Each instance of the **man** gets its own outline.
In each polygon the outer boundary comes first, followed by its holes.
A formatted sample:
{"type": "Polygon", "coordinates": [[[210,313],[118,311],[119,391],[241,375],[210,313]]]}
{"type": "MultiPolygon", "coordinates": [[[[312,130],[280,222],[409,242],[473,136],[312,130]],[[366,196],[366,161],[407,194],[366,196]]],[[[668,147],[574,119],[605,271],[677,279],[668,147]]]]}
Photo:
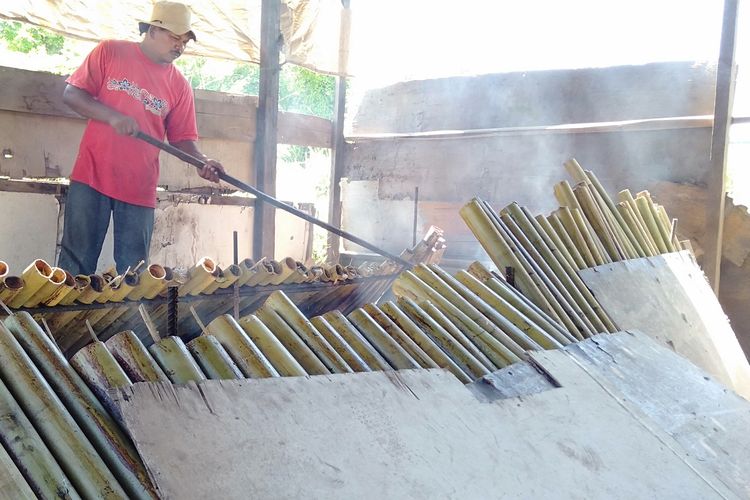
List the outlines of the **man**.
{"type": "Polygon", "coordinates": [[[196,142],[198,138],[193,96],[189,83],[172,63],[183,53],[188,42],[197,39],[190,26],[191,14],[188,7],[179,3],[163,1],[155,3],[150,21],[139,22],[140,33],[144,36],[141,42],[103,41],[89,54],[83,64],[68,79],[62,100],[73,110],[89,119],[72,173],[65,211],[63,236],[58,266],[74,274],[89,274],[95,271],[111,215],[114,223],[114,258],[119,273],[148,259],[156,202],[156,189],[159,173],[158,149],[134,137],[139,130],[161,139],[165,137],[174,146],[207,162],[198,173],[203,178],[217,183],[223,168],[219,162],[208,158],[199,151],[196,142]]]}

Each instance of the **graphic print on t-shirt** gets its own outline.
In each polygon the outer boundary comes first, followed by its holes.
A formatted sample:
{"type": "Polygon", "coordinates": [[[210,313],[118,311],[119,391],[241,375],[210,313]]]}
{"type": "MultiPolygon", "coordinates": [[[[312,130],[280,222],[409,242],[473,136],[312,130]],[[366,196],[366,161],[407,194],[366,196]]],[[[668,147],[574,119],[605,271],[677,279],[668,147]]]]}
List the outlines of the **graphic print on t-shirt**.
{"type": "Polygon", "coordinates": [[[124,78],[122,80],[110,79],[107,84],[107,89],[114,91],[121,91],[125,92],[130,96],[142,103],[147,110],[156,115],[161,116],[166,116],[168,109],[168,104],[166,100],[158,98],[145,89],[141,89],[138,85],[124,78]]]}

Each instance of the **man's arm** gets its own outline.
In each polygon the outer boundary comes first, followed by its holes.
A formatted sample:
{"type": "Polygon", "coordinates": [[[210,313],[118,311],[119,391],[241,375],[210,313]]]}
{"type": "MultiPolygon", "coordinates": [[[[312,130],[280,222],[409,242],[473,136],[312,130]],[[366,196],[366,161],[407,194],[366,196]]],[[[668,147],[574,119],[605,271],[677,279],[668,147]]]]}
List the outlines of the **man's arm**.
{"type": "Polygon", "coordinates": [[[72,85],[68,84],[63,93],[63,102],[76,112],[84,117],[109,124],[121,135],[135,135],[139,130],[136,120],[113,109],[100,102],[93,97],[86,91],[72,85]]]}
{"type": "Polygon", "coordinates": [[[212,182],[217,182],[220,180],[219,175],[221,173],[225,173],[224,168],[218,160],[211,159],[199,151],[196,142],[191,140],[172,142],[171,144],[175,147],[197,158],[206,162],[205,166],[201,169],[198,172],[201,177],[212,182]]]}

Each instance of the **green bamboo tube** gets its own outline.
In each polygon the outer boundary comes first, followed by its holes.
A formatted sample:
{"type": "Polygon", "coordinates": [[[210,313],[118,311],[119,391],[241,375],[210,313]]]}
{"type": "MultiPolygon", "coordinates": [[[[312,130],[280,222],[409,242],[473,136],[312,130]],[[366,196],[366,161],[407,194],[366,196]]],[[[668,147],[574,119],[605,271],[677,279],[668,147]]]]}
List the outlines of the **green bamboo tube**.
{"type": "Polygon", "coordinates": [[[14,308],[22,307],[29,299],[47,283],[53,272],[51,266],[41,259],[37,259],[28,266],[23,272],[21,276],[25,284],[22,290],[11,299],[7,305],[14,308]]]}
{"type": "MultiPolygon", "coordinates": [[[[23,475],[23,481],[30,489],[26,498],[37,498],[47,500],[72,499],[81,499],[29,420],[4,383],[0,379],[0,441],[5,449],[0,449],[0,453],[7,451],[23,475]]],[[[10,485],[2,484],[4,490],[10,485]]]]}
{"type": "Polygon", "coordinates": [[[148,347],[149,351],[157,362],[164,372],[174,384],[184,384],[190,381],[200,382],[207,379],[195,361],[189,353],[184,343],[179,337],[173,336],[168,336],[148,347]]]}
{"type": "Polygon", "coordinates": [[[635,199],[629,190],[625,189],[618,193],[618,199],[630,207],[630,210],[634,215],[639,227],[649,244],[650,249],[653,255],[660,255],[656,241],[649,231],[646,223],[639,210],[635,199]]]}
{"type": "Polygon", "coordinates": [[[598,237],[590,227],[581,210],[575,209],[570,211],[570,213],[576,226],[591,250],[595,258],[600,265],[611,262],[611,260],[605,251],[603,245],[598,237]]]}
{"type": "Polygon", "coordinates": [[[422,329],[393,302],[388,301],[379,306],[381,311],[390,319],[416,344],[421,348],[437,366],[450,372],[463,383],[470,383],[473,381],[472,377],[461,369],[446,352],[441,349],[422,329]]]}
{"type": "MultiPolygon", "coordinates": [[[[296,359],[286,348],[275,333],[284,328],[285,322],[271,310],[263,318],[272,318],[269,324],[264,323],[259,316],[253,315],[246,316],[240,319],[238,324],[252,342],[257,346],[280,376],[305,376],[309,373],[304,367],[300,360],[296,359]]],[[[291,336],[295,332],[287,330],[281,336],[291,336]]],[[[223,318],[227,321],[234,321],[226,314],[223,318]]]]}
{"type": "Polygon", "coordinates": [[[341,356],[337,353],[289,298],[281,291],[275,291],[269,295],[264,304],[264,306],[277,312],[289,325],[313,350],[318,357],[332,373],[351,373],[352,369],[347,364],[341,356]]]}
{"type": "MultiPolygon", "coordinates": [[[[398,302],[399,308],[441,348],[473,381],[492,372],[488,368],[483,365],[455,339],[444,329],[421,307],[416,303],[407,297],[399,297],[398,302]]],[[[508,362],[504,360],[496,366],[505,366],[508,362]]]]}
{"type": "Polygon", "coordinates": [[[653,215],[651,204],[650,204],[648,199],[639,195],[636,199],[636,205],[641,216],[645,222],[647,230],[653,239],[660,253],[668,253],[669,249],[666,244],[662,236],[661,232],[653,215]]]}
{"type": "Polygon", "coordinates": [[[89,276],[89,283],[87,287],[83,289],[77,300],[79,303],[86,304],[92,304],[100,295],[104,291],[106,283],[103,277],[99,275],[93,274],[89,276]]]}
{"type": "MultiPolygon", "coordinates": [[[[438,269],[429,268],[422,263],[413,269],[414,274],[430,287],[457,307],[488,332],[491,327],[498,327],[498,325],[490,325],[489,318],[471,301],[457,292],[437,274],[438,269]]],[[[497,367],[459,328],[455,326],[451,320],[441,314],[433,314],[426,310],[445,330],[452,334],[456,340],[490,371],[494,371],[497,367]]],[[[528,342],[528,338],[518,341],[508,336],[504,330],[499,340],[518,356],[522,355],[525,349],[542,349],[533,342],[528,342]]],[[[431,298],[429,294],[420,294],[414,301],[426,300],[431,298]]]]}
{"type": "Polygon", "coordinates": [[[573,192],[572,188],[567,181],[562,181],[553,187],[554,194],[561,207],[565,207],[572,211],[572,210],[581,208],[579,203],[573,192]]]}
{"type": "Polygon", "coordinates": [[[245,284],[252,287],[266,283],[280,272],[280,266],[278,262],[274,260],[269,260],[264,258],[257,263],[254,274],[253,273],[245,284]]]}
{"type": "Polygon", "coordinates": [[[112,302],[122,302],[125,298],[131,294],[133,290],[137,287],[140,281],[140,277],[137,273],[129,272],[124,276],[122,277],[117,287],[113,289],[113,292],[109,300],[112,302]]]}
{"type": "Polygon", "coordinates": [[[13,276],[6,276],[0,284],[0,300],[7,304],[24,289],[24,282],[21,277],[13,276]]]}
{"type": "Polygon", "coordinates": [[[283,347],[302,367],[307,374],[312,375],[330,374],[331,372],[321,360],[317,357],[315,353],[284,320],[277,312],[269,308],[263,307],[255,311],[255,315],[281,343],[283,347]]]}
{"type": "Polygon", "coordinates": [[[525,305],[522,301],[517,300],[512,303],[505,299],[475,277],[465,271],[459,271],[456,276],[457,281],[466,287],[523,331],[530,337],[537,340],[539,344],[546,348],[545,338],[550,337],[557,343],[563,346],[571,343],[575,340],[559,326],[525,305]]]}
{"type": "Polygon", "coordinates": [[[617,208],[624,220],[629,225],[634,236],[639,242],[645,253],[644,257],[650,257],[658,254],[658,251],[654,248],[652,248],[652,244],[637,220],[630,205],[625,202],[619,202],[617,208]]]}
{"type": "Polygon", "coordinates": [[[242,287],[246,285],[249,280],[258,272],[258,269],[261,264],[261,262],[256,263],[253,259],[247,258],[239,262],[239,267],[241,271],[241,274],[237,282],[238,286],[242,287]]]}
{"type": "Polygon", "coordinates": [[[613,331],[614,325],[609,317],[576,272],[565,259],[561,257],[560,252],[553,252],[550,246],[555,244],[550,240],[545,238],[544,231],[538,226],[533,218],[529,218],[526,214],[517,204],[513,203],[508,208],[509,213],[519,225],[531,245],[530,252],[538,252],[537,258],[541,258],[549,271],[558,279],[559,283],[568,293],[570,298],[565,298],[578,306],[595,330],[599,332],[613,331]]]}
{"type": "Polygon", "coordinates": [[[178,294],[181,298],[187,295],[197,295],[215,281],[215,274],[217,267],[215,262],[208,257],[202,257],[188,273],[189,277],[188,281],[179,287],[178,294]]]}
{"type": "Polygon", "coordinates": [[[279,261],[280,268],[280,272],[269,279],[268,284],[277,285],[292,279],[292,283],[297,277],[297,268],[296,261],[290,257],[287,257],[279,261]]]}
{"type": "Polygon", "coordinates": [[[572,256],[579,255],[583,261],[583,265],[577,260],[581,269],[597,266],[597,263],[576,225],[569,210],[561,208],[547,216],[548,220],[558,236],[567,247],[572,256]]]}
{"type": "Polygon", "coordinates": [[[475,342],[482,351],[492,362],[496,366],[506,366],[509,360],[513,362],[520,360],[519,354],[523,356],[523,350],[505,334],[495,327],[486,319],[482,323],[488,325],[493,331],[492,333],[478,324],[459,308],[412,273],[407,271],[403,273],[394,283],[393,289],[397,296],[407,296],[396,288],[403,283],[411,294],[420,301],[428,300],[432,302],[457,325],[461,325],[460,327],[471,340],[475,342]],[[495,335],[504,340],[507,345],[499,340],[495,335]]]}
{"type": "Polygon", "coordinates": [[[212,380],[223,380],[242,379],[244,376],[239,368],[234,362],[218,340],[212,335],[202,335],[187,343],[187,347],[207,377],[212,380]]]}
{"type": "Polygon", "coordinates": [[[362,309],[358,308],[347,315],[347,318],[378,351],[388,362],[391,366],[397,369],[415,369],[420,368],[419,364],[394,340],[362,309]]]}
{"type": "Polygon", "coordinates": [[[335,328],[325,319],[321,316],[317,316],[309,319],[315,327],[326,339],[331,345],[342,357],[355,372],[371,372],[370,368],[364,360],[343,338],[335,328]]]}
{"type": "MultiPolygon", "coordinates": [[[[555,336],[528,322],[522,320],[520,314],[506,302],[498,298],[474,278],[479,287],[474,287],[484,293],[477,293],[443,270],[436,265],[431,265],[430,269],[448,286],[477,308],[484,315],[509,335],[519,345],[527,350],[534,349],[551,349],[563,347],[568,342],[559,342],[555,336]],[[497,308],[498,304],[503,308],[497,308]],[[487,298],[492,304],[484,299],[487,298]]],[[[471,276],[464,272],[467,276],[471,276]]]]}
{"type": "Polygon", "coordinates": [[[672,252],[675,251],[670,236],[670,223],[663,224],[659,215],[657,207],[655,203],[652,199],[648,191],[642,191],[637,194],[636,203],[639,198],[643,198],[647,201],[646,205],[650,212],[659,234],[668,252],[672,252]]]}
{"type": "Polygon", "coordinates": [[[119,482],[133,499],[157,498],[156,494],[143,464],[132,443],[93,393],[34,319],[27,312],[19,312],[5,320],[5,324],[50,385],[119,482]]]}
{"type": "Polygon", "coordinates": [[[322,316],[341,336],[347,343],[365,362],[371,370],[376,371],[393,369],[386,359],[373,347],[353,324],[338,310],[334,310],[326,313],[322,316]]]}
{"type": "Polygon", "coordinates": [[[236,265],[231,265],[222,270],[223,276],[222,280],[217,279],[215,282],[210,284],[203,292],[204,294],[208,295],[212,294],[219,289],[225,289],[235,284],[241,276],[242,270],[236,265]]]}
{"type": "Polygon", "coordinates": [[[156,264],[151,264],[139,276],[139,283],[126,298],[133,300],[150,299],[156,297],[166,286],[166,270],[163,266],[156,264]]]}
{"type": "Polygon", "coordinates": [[[616,261],[623,260],[627,257],[621,243],[617,241],[616,235],[612,229],[608,224],[605,217],[596,204],[588,187],[584,184],[580,184],[575,187],[574,192],[580,204],[582,213],[603,245],[607,254],[612,261],[616,261]]]}
{"type": "Polygon", "coordinates": [[[41,436],[77,492],[85,499],[117,499],[128,498],[126,494],[48,383],[4,324],[0,324],[0,374],[26,415],[32,415],[35,428],[41,436]]]}
{"type": "Polygon", "coordinates": [[[393,339],[423,368],[439,368],[436,362],[389,317],[374,304],[368,303],[362,307],[381,327],[393,339]]]}
{"type": "Polygon", "coordinates": [[[64,284],[66,279],[66,272],[62,269],[58,267],[53,267],[50,275],[46,283],[33,294],[23,305],[23,307],[35,307],[48,298],[64,284]]]}
{"type": "MultiPolygon", "coordinates": [[[[565,260],[572,269],[576,270],[583,269],[584,262],[580,254],[572,255],[569,245],[565,244],[552,226],[549,220],[544,215],[540,214],[534,217],[537,227],[541,229],[543,237],[549,244],[550,248],[555,249],[565,260]]],[[[527,212],[525,208],[523,212],[527,212]]]]}
{"type": "Polygon", "coordinates": [[[65,277],[62,283],[54,290],[48,294],[46,298],[41,301],[41,304],[50,307],[56,306],[70,293],[74,290],[76,284],[75,277],[66,271],[63,271],[65,277]]]}
{"type": "Polygon", "coordinates": [[[72,290],[63,297],[57,305],[70,305],[74,303],[85,288],[89,286],[91,280],[88,275],[79,274],[74,277],[75,284],[72,290]]]}
{"type": "Polygon", "coordinates": [[[513,267],[517,273],[517,280],[520,286],[534,301],[551,314],[556,316],[555,312],[537,285],[525,271],[521,263],[498,231],[479,200],[475,198],[460,209],[460,215],[497,267],[502,270],[507,266],[513,267]]]}
{"type": "Polygon", "coordinates": [[[261,378],[278,377],[282,375],[268,358],[282,355],[271,351],[264,353],[248,335],[241,325],[231,315],[223,315],[216,318],[206,326],[206,332],[216,338],[246,378],[261,378]]]}
{"type": "Polygon", "coordinates": [[[128,377],[133,383],[140,382],[170,382],[169,377],[165,374],[137,336],[132,330],[125,330],[114,335],[105,342],[106,346],[128,377]]]}
{"type": "Polygon", "coordinates": [[[657,216],[656,218],[660,224],[660,228],[663,228],[663,232],[666,236],[667,241],[669,241],[673,251],[677,251],[680,250],[679,240],[672,233],[671,227],[672,225],[668,215],[664,206],[656,204],[655,208],[657,216]]]}

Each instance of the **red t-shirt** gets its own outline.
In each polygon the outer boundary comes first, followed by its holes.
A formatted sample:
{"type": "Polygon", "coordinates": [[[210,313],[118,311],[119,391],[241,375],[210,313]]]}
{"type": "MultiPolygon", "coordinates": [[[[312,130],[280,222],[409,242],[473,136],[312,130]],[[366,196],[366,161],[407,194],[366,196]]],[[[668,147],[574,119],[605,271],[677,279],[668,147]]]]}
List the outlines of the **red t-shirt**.
{"type": "MultiPolygon", "coordinates": [[[[89,54],[82,65],[67,79],[67,83],[86,91],[102,103],[135,119],[143,132],[159,139],[167,138],[169,142],[198,139],[193,93],[187,80],[173,64],[161,65],[149,59],[142,51],[138,43],[121,41],[103,41],[89,54]]],[[[156,190],[159,174],[159,149],[133,137],[120,135],[108,124],[90,119],[81,141],[78,155],[70,179],[83,183],[112,198],[132,204],[149,207],[156,207],[156,190]]]]}

